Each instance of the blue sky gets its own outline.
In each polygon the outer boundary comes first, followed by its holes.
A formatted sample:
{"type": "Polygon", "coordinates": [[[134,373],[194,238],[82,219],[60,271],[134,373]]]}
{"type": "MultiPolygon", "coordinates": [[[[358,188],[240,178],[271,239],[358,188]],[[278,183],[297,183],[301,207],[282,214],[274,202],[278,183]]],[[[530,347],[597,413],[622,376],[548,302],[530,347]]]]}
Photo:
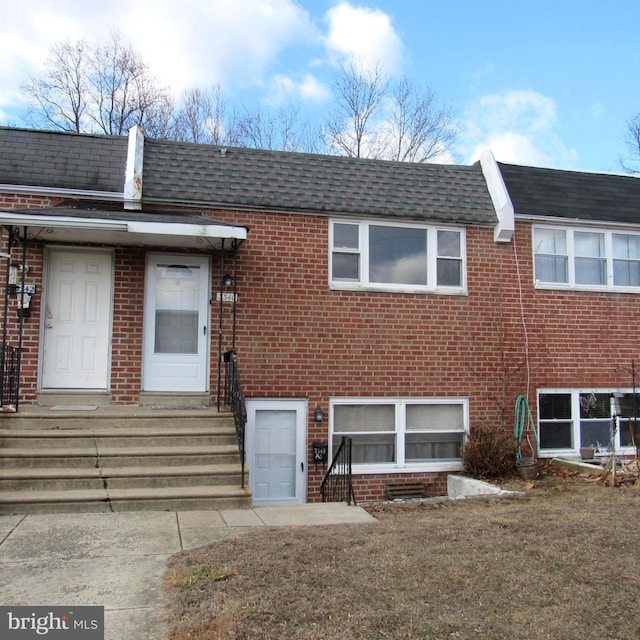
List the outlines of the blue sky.
{"type": "Polygon", "coordinates": [[[0,8],[0,123],[20,126],[23,105],[18,89],[21,82],[41,69],[49,46],[56,40],[85,38],[95,42],[117,28],[148,63],[154,76],[178,92],[189,86],[219,83],[227,100],[249,104],[300,104],[311,114],[320,113],[330,96],[332,73],[351,56],[366,63],[380,62],[390,76],[407,75],[415,82],[429,86],[441,101],[451,105],[457,115],[460,134],[450,158],[462,163],[474,162],[483,148],[491,148],[499,161],[593,171],[622,172],[619,158],[627,153],[624,138],[628,119],[640,112],[640,1],[554,0],[377,0],[349,1],[299,0],[128,0],[28,0],[24,3],[3,2],[0,8]]]}

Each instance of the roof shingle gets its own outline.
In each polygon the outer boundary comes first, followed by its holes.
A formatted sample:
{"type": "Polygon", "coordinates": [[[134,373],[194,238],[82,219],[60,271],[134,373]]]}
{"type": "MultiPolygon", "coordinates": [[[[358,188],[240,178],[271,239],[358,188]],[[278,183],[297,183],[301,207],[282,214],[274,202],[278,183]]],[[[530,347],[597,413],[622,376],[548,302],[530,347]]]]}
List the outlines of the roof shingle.
{"type": "Polygon", "coordinates": [[[522,166],[498,163],[505,183],[510,195],[516,214],[547,216],[592,221],[601,221],[639,224],[640,220],[640,179],[635,177],[610,174],[602,174],[522,166]]]}

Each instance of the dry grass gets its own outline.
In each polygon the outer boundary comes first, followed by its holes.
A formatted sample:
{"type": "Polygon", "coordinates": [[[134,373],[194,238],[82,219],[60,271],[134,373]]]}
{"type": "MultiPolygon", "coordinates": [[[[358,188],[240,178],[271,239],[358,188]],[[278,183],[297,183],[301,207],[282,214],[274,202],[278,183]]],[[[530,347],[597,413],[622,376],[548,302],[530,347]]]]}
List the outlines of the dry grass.
{"type": "Polygon", "coordinates": [[[397,505],[373,509],[377,524],[261,529],[172,557],[165,584],[172,640],[283,639],[379,640],[392,638],[435,639],[451,638],[596,640],[640,637],[637,594],[640,589],[640,489],[603,487],[584,479],[545,476],[533,487],[514,480],[511,486],[527,489],[525,498],[397,505]]]}

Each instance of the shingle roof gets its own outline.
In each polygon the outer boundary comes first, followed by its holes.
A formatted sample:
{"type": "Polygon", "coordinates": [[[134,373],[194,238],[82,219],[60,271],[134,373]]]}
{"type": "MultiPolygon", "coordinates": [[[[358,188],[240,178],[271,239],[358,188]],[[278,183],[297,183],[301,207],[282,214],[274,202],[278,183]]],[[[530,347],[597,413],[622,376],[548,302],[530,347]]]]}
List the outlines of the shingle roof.
{"type": "Polygon", "coordinates": [[[580,220],[627,223],[640,223],[640,179],[635,177],[530,167],[498,163],[505,183],[510,195],[516,214],[551,216],[580,220]]]}
{"type": "Polygon", "coordinates": [[[8,128],[0,127],[0,184],[24,185],[96,191],[119,192],[123,191],[128,142],[126,137],[102,136],[8,128]]]}
{"type": "Polygon", "coordinates": [[[144,198],[156,202],[216,203],[227,206],[260,207],[275,210],[389,216],[466,223],[496,223],[496,215],[479,165],[470,166],[400,163],[339,157],[228,147],[224,153],[220,147],[146,139],[143,185],[144,198]]]}
{"type": "MultiPolygon", "coordinates": [[[[458,223],[496,224],[496,216],[479,163],[471,166],[402,163],[230,147],[223,154],[220,147],[162,140],[146,139],[144,144],[143,199],[148,204],[234,207],[361,216],[381,216],[458,223]]],[[[122,192],[127,153],[127,138],[5,128],[0,128],[0,184],[53,187],[95,191],[122,192]]]]}

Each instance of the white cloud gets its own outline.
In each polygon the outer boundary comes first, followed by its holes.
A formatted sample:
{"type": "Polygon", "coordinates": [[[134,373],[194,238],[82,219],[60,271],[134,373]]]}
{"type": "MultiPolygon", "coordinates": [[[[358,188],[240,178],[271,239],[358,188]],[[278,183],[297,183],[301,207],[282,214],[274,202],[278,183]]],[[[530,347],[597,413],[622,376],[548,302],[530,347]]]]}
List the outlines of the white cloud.
{"type": "Polygon", "coordinates": [[[0,108],[17,107],[17,87],[30,75],[37,74],[42,67],[50,47],[55,41],[85,39],[91,42],[106,41],[112,31],[118,30],[147,63],[156,79],[179,93],[185,88],[220,83],[224,89],[263,84],[268,69],[288,47],[321,41],[309,15],[295,0],[162,0],[111,0],[107,4],[81,0],[29,0],[27,7],[18,3],[4,3],[0,23],[0,108]]]}
{"type": "Polygon", "coordinates": [[[469,162],[476,161],[484,149],[490,148],[499,161],[538,166],[563,167],[570,167],[574,165],[577,155],[577,151],[567,148],[557,132],[556,104],[552,99],[534,91],[513,91],[500,94],[485,95],[470,106],[462,131],[459,152],[469,162]]]}
{"type": "Polygon", "coordinates": [[[315,39],[316,35],[307,12],[292,0],[183,0],[179,3],[168,0],[139,0],[129,12],[132,16],[131,25],[144,25],[143,30],[136,27],[135,32],[125,32],[128,37],[152,64],[155,73],[159,80],[179,90],[192,86],[219,82],[223,87],[233,84],[237,86],[261,83],[266,70],[287,47],[315,39]]]}
{"type": "Polygon", "coordinates": [[[352,58],[357,64],[369,68],[379,63],[387,73],[394,74],[400,72],[403,61],[403,48],[402,41],[392,25],[389,15],[380,10],[354,6],[347,2],[341,2],[328,11],[326,16],[329,28],[325,41],[325,45],[329,51],[341,58],[352,58]]]}
{"type": "Polygon", "coordinates": [[[302,78],[298,79],[288,75],[276,74],[272,80],[268,96],[264,101],[266,104],[279,105],[288,102],[292,100],[296,101],[300,100],[304,102],[323,102],[331,97],[331,90],[310,73],[306,73],[302,78]]]}

